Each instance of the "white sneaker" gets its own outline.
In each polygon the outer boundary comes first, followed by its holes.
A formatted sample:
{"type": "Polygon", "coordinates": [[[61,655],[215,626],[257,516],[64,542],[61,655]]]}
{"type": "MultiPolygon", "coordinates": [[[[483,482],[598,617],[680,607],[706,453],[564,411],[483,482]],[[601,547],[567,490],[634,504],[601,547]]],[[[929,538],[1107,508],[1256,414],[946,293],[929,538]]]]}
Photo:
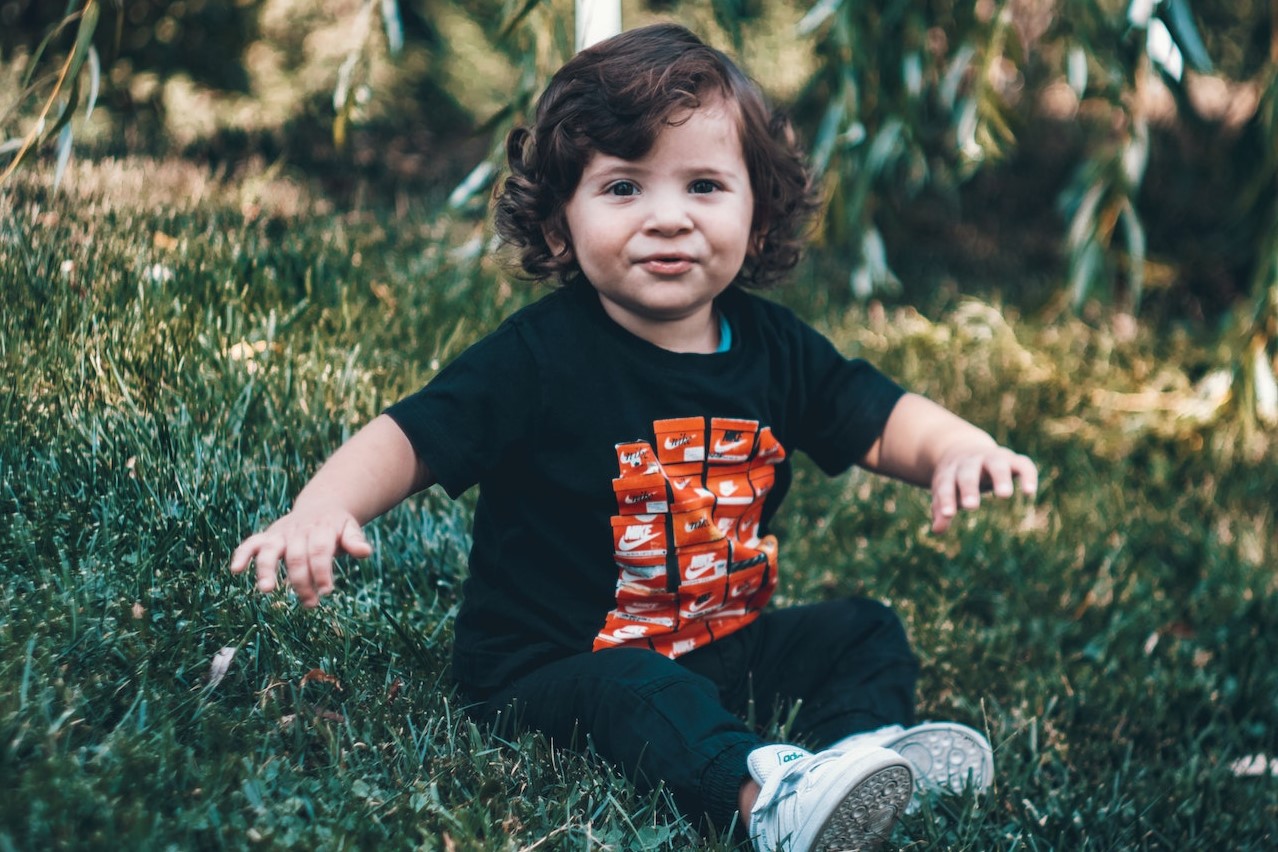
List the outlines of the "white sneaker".
{"type": "Polygon", "coordinates": [[[911,764],[916,783],[922,793],[952,792],[961,794],[967,786],[979,794],[987,789],[993,781],[994,770],[992,749],[987,739],[974,729],[960,724],[947,722],[927,722],[908,728],[894,725],[850,736],[830,746],[829,751],[856,750],[868,744],[890,749],[905,757],[911,764]]]}
{"type": "Polygon", "coordinates": [[[748,758],[749,772],[762,787],[749,819],[749,831],[758,852],[852,852],[878,849],[887,839],[912,796],[913,780],[909,762],[895,752],[872,745],[856,746],[841,752],[825,751],[815,754],[794,746],[772,745],[753,749],[748,758]]]}

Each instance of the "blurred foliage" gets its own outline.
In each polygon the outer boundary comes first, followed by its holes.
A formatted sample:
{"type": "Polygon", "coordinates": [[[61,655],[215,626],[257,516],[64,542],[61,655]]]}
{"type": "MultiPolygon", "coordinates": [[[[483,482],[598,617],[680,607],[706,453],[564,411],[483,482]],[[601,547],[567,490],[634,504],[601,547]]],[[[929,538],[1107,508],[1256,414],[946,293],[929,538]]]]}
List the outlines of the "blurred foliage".
{"type": "MultiPolygon", "coordinates": [[[[375,2],[377,12],[393,7],[402,49],[392,58],[386,27],[367,25],[366,0],[239,0],[215,3],[208,0],[100,0],[104,15],[93,40],[103,60],[103,110],[76,133],[92,150],[112,154],[178,152],[234,167],[250,154],[284,160],[330,182],[339,193],[363,186],[394,190],[405,185],[427,191],[455,178],[487,143],[476,133],[479,123],[506,103],[513,74],[511,56],[523,57],[524,45],[511,43],[505,52],[491,50],[485,33],[498,27],[500,4],[433,2],[375,2]],[[333,143],[334,92],[345,68],[350,84],[344,111],[350,129],[343,151],[333,143]],[[346,67],[354,55],[360,67],[346,67]]],[[[0,0],[0,75],[24,74],[41,40],[61,21],[66,5],[32,0],[0,0]]],[[[5,136],[31,125],[33,108],[22,104],[0,131],[5,136]]],[[[70,40],[62,34],[42,63],[47,64],[70,40]]]]}
{"type": "MultiPolygon", "coordinates": [[[[1142,313],[1160,323],[1225,319],[1234,325],[1230,399],[1261,428],[1278,424],[1278,402],[1273,402],[1278,233],[1278,13],[1272,0],[892,0],[875,4],[838,0],[626,0],[627,26],[674,18],[737,55],[777,101],[789,105],[811,149],[828,201],[818,240],[843,264],[833,285],[860,297],[919,299],[966,271],[1008,285],[1027,277],[1044,277],[1051,290],[1041,306],[1096,316],[1142,313]]],[[[572,0],[68,0],[0,0],[0,79],[18,95],[0,106],[0,137],[46,146],[65,165],[73,130],[87,148],[110,153],[180,151],[232,169],[254,154],[306,170],[358,204],[367,191],[392,195],[400,206],[410,190],[478,216],[501,163],[501,138],[572,49],[572,0]],[[58,83],[57,71],[75,58],[80,11],[100,6],[101,17],[77,78],[58,83]],[[84,100],[99,56],[103,108],[86,118],[72,108],[84,100]]]]}
{"type": "Polygon", "coordinates": [[[0,142],[0,154],[11,155],[10,161],[0,176],[0,182],[12,175],[26,157],[49,140],[56,138],[57,156],[54,186],[59,186],[70,156],[73,139],[72,117],[79,106],[82,78],[87,76],[88,82],[85,98],[85,118],[92,116],[100,89],[101,62],[93,41],[101,11],[97,0],[86,0],[82,8],[73,12],[74,4],[68,5],[66,17],[37,46],[29,69],[13,87],[12,103],[5,108],[5,116],[19,111],[26,100],[34,98],[40,103],[30,127],[21,136],[0,142]],[[44,79],[33,79],[40,60],[54,38],[64,30],[74,32],[73,44],[55,73],[44,79]]]}
{"type": "MultiPolygon", "coordinates": [[[[798,26],[814,39],[818,67],[795,107],[812,134],[815,165],[824,176],[829,200],[823,238],[851,258],[849,286],[862,299],[900,286],[888,258],[907,247],[886,245],[881,230],[925,195],[958,203],[972,199],[968,184],[1020,157],[1022,140],[1061,147],[1054,133],[1069,141],[1055,168],[1073,172],[1052,191],[1061,220],[1065,286],[1057,291],[1074,310],[1107,309],[1125,316],[1140,308],[1149,278],[1215,313],[1250,297],[1254,307],[1239,327],[1240,344],[1230,355],[1229,401],[1246,420],[1263,427],[1278,425],[1274,386],[1273,289],[1278,212],[1278,125],[1272,113],[1278,90],[1278,25],[1273,4],[1180,0],[979,0],[974,3],[902,0],[880,4],[817,0],[798,26]]],[[[1016,184],[1005,178],[994,182],[998,192],[1016,194],[1016,184]]],[[[1018,250],[996,241],[994,253],[1018,250]]],[[[916,240],[908,226],[896,230],[916,240]]]]}
{"type": "MultiPolygon", "coordinates": [[[[262,1],[214,2],[207,0],[130,0],[126,3],[107,3],[108,23],[98,41],[99,47],[119,64],[116,79],[126,70],[131,72],[184,73],[203,84],[229,91],[248,92],[248,77],[242,63],[227,58],[241,57],[254,38],[256,11],[262,1]]],[[[7,56],[32,47],[45,33],[60,23],[67,11],[67,4],[37,0],[3,0],[0,4],[0,49],[7,56]]],[[[72,2],[73,9],[83,4],[72,2]]]]}

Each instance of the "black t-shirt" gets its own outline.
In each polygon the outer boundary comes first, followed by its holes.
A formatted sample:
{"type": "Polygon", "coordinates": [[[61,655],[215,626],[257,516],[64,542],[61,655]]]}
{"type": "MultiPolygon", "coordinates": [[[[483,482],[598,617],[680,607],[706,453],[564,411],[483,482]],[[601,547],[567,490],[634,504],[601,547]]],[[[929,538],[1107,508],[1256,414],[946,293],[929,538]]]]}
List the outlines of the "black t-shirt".
{"type": "Polygon", "coordinates": [[[766,529],[791,480],[789,454],[800,449],[833,476],[861,459],[880,434],[903,390],[864,360],[843,358],[828,340],[780,306],[731,286],[715,303],[733,331],[730,350],[713,354],[674,353],[633,336],[609,319],[592,288],[580,283],[560,289],[515,314],[447,366],[424,388],[387,409],[442,487],[454,498],[479,484],[469,574],[455,628],[454,675],[466,690],[482,695],[539,665],[570,654],[622,645],[649,647],[674,657],[752,622],[777,584],[777,543],[766,529]]]}

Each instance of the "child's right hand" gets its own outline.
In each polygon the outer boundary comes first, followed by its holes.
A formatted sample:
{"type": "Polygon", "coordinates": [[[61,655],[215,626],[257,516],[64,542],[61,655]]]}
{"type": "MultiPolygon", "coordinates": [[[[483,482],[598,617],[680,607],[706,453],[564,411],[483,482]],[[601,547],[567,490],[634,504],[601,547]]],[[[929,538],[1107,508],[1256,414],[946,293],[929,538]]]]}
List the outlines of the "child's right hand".
{"type": "Polygon", "coordinates": [[[252,561],[256,566],[256,586],[262,593],[269,593],[277,588],[278,563],[283,560],[286,567],[286,580],[304,606],[312,608],[318,605],[320,597],[333,592],[333,559],[342,552],[361,559],[371,554],[372,549],[355,517],[344,508],[333,506],[298,507],[276,521],[264,531],[248,537],[234,550],[229,569],[236,574],[244,572],[252,561]]]}

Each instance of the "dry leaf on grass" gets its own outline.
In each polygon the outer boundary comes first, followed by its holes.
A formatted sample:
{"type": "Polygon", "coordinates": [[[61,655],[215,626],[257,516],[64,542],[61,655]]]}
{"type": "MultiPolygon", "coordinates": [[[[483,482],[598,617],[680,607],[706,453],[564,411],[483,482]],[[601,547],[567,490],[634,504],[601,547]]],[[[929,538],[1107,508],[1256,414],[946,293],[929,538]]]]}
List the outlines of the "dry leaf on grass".
{"type": "Polygon", "coordinates": [[[224,646],[214,656],[211,663],[208,679],[208,688],[213,690],[222,680],[228,671],[237,649],[231,646],[224,646]]]}
{"type": "Polygon", "coordinates": [[[343,689],[339,679],[318,668],[314,668],[307,672],[301,679],[301,686],[305,687],[308,683],[315,682],[327,683],[334,685],[339,691],[343,689]]]}

